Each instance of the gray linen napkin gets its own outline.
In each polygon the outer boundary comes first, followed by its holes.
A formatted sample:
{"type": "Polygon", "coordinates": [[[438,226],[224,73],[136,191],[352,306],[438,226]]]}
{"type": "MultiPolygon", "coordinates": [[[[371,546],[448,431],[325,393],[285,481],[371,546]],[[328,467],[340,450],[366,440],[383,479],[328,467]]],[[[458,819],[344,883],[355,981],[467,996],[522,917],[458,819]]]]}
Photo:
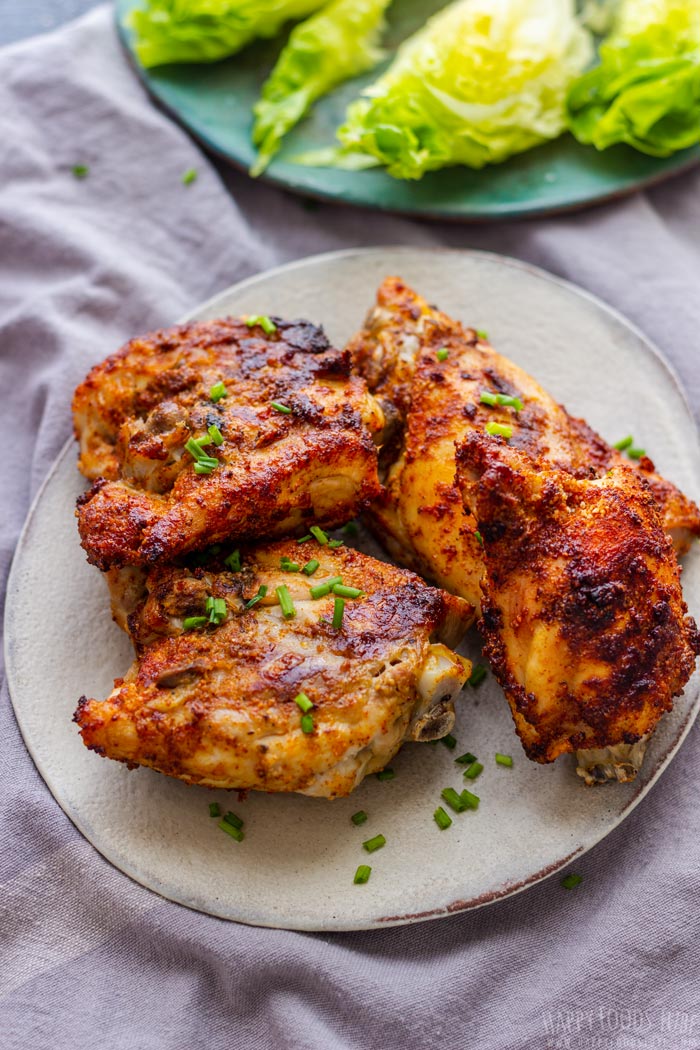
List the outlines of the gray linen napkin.
{"type": "MultiPolygon", "coordinates": [[[[696,798],[700,748],[696,729],[654,791],[618,830],[575,865],[586,879],[574,893],[563,890],[556,879],[478,912],[408,928],[329,936],[250,928],[210,918],[160,899],[113,869],[85,842],[54,802],[24,749],[4,687],[0,704],[2,843],[0,851],[0,1045],[9,1048],[206,1048],[344,1050],[403,1048],[646,1048],[689,1050],[700,1046],[698,935],[700,931],[700,807],[696,798]]],[[[120,53],[108,9],[102,8],[62,31],[0,52],[0,394],[2,408],[0,550],[3,578],[32,495],[70,431],[68,406],[72,389],[88,368],[131,335],[171,321],[204,298],[242,277],[287,260],[332,248],[381,243],[483,247],[522,257],[579,283],[618,307],[655,339],[679,371],[694,407],[700,402],[700,173],[691,174],[646,194],[576,216],[483,228],[437,225],[324,206],[310,213],[298,199],[231,172],[222,179],[187,136],[149,103],[120,53]],[[198,180],[184,187],[180,176],[195,166],[198,180]],[[91,169],[81,181],[70,170],[78,163],[91,169]]]]}

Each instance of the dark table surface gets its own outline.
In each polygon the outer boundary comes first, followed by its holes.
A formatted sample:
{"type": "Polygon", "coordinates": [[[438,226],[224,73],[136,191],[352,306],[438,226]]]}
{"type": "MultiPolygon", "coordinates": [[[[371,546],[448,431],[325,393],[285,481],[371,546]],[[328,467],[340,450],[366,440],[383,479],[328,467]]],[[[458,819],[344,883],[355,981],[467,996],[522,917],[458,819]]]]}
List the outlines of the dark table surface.
{"type": "Polygon", "coordinates": [[[63,23],[75,18],[98,4],[102,0],[0,0],[0,45],[54,29],[63,23]]]}

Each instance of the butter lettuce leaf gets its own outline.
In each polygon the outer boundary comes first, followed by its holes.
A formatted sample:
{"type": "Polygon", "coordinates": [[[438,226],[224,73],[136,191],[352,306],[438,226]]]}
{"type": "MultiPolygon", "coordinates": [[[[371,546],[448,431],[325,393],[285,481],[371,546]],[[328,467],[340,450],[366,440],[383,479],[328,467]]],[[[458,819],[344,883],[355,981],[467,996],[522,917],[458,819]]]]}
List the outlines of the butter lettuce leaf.
{"type": "Polygon", "coordinates": [[[269,38],[275,36],[286,22],[305,18],[321,8],[328,0],[144,0],[143,6],[133,10],[126,22],[135,35],[134,48],[139,62],[146,68],[171,63],[212,62],[234,54],[257,38],[269,38]]]}
{"type": "Polygon", "coordinates": [[[348,108],[346,119],[338,134],[342,147],[335,159],[343,167],[342,154],[364,154],[385,166],[391,176],[416,180],[426,172],[454,164],[480,168],[558,136],[565,127],[565,99],[570,85],[592,58],[592,37],[575,17],[573,0],[457,0],[431,18],[422,29],[403,43],[389,69],[348,108]]]}
{"type": "Polygon", "coordinates": [[[327,6],[293,30],[270,76],[263,86],[261,97],[254,107],[253,143],[258,147],[258,157],[250,172],[256,176],[265,169],[278,149],[285,134],[307,114],[313,103],[341,83],[370,69],[384,57],[378,41],[384,28],[384,14],[391,0],[332,0],[327,6]]]}
{"type": "Polygon", "coordinates": [[[600,63],[572,85],[567,102],[569,127],[578,140],[602,150],[617,143],[626,143],[647,154],[663,157],[700,142],[700,0],[623,0],[611,34],[600,47],[600,63]]]}

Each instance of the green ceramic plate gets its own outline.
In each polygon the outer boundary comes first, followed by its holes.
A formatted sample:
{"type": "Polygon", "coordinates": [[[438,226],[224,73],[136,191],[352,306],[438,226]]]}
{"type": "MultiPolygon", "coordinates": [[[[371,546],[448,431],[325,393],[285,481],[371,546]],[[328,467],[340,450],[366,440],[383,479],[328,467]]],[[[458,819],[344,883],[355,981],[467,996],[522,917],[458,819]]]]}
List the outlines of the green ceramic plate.
{"type": "MultiPolygon", "coordinates": [[[[506,163],[477,172],[464,168],[453,168],[429,174],[418,182],[402,182],[379,171],[352,172],[304,167],[291,163],[290,158],[303,152],[331,144],[349,101],[376,76],[376,72],[345,85],[321,101],[311,116],[289,135],[281,152],[262,178],[306,196],[434,218],[476,221],[531,216],[570,210],[619,197],[678,173],[700,162],[700,147],[684,151],[666,160],[653,159],[621,145],[601,154],[577,143],[569,136],[510,159],[506,163]]],[[[281,47],[282,39],[253,45],[232,59],[208,65],[173,65],[145,71],[134,62],[141,77],[154,98],[211,151],[246,170],[255,158],[250,141],[251,109],[281,47]]],[[[446,0],[396,0],[389,18],[388,45],[391,49],[419,27],[431,13],[444,6],[446,0]]],[[[139,0],[117,0],[117,19],[124,44],[130,51],[130,35],[123,22],[139,0]]]]}

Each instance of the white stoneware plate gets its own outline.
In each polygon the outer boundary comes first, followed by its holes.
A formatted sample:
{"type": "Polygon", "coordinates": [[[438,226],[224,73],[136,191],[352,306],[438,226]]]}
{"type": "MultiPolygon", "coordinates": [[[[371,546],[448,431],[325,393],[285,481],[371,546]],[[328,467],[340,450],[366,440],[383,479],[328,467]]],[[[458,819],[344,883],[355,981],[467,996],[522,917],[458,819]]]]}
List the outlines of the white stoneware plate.
{"type": "MultiPolygon", "coordinates": [[[[106,586],[80,549],[72,505],[83,488],[71,444],[58,459],[37,498],[20,541],[10,579],[7,606],[7,667],[16,715],[28,749],[58,803],[97,850],[129,876],[167,898],[214,915],[258,925],[322,931],[375,928],[436,917],[491,903],[551,875],[602,839],[632,810],[668,765],[696,717],[699,701],[698,674],[654,735],[641,776],[632,785],[585,789],[568,757],[544,768],[525,760],[504,699],[491,677],[478,691],[466,689],[459,704],[456,752],[441,745],[407,745],[392,764],[397,777],[384,783],[371,776],[350,798],[336,801],[252,793],[241,803],[234,794],[190,787],[145,769],[133,771],[86,751],[70,718],[80,694],[103,697],[130,663],[130,645],[109,617],[106,586]],[[463,782],[453,757],[470,749],[486,766],[476,786],[481,808],[455,818],[452,827],[441,833],[431,818],[443,787],[463,782]],[[213,800],[245,817],[247,838],[240,845],[222,833],[207,813],[213,800]],[[360,843],[381,831],[387,845],[369,859],[360,843]],[[368,860],[373,869],[368,885],[353,886],[355,868],[368,860]],[[514,755],[512,770],[494,765],[495,751],[514,755]],[[362,807],[370,816],[364,827],[353,827],[349,816],[362,807]],[[41,616],[37,616],[36,595],[41,593],[41,616]]],[[[397,273],[448,312],[476,327],[487,329],[494,345],[535,375],[555,395],[612,441],[630,432],[650,452],[660,469],[697,499],[700,489],[693,421],[675,377],[647,341],[616,313],[573,287],[515,261],[484,253],[399,249],[340,252],[308,259],[241,282],[192,312],[192,318],[211,318],[229,313],[273,313],[323,322],[332,340],[340,345],[361,323],[383,276],[397,273]]],[[[683,584],[691,612],[700,613],[700,550],[686,558],[683,584]]],[[[472,636],[464,651],[478,657],[478,640],[472,636]]]]}

